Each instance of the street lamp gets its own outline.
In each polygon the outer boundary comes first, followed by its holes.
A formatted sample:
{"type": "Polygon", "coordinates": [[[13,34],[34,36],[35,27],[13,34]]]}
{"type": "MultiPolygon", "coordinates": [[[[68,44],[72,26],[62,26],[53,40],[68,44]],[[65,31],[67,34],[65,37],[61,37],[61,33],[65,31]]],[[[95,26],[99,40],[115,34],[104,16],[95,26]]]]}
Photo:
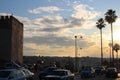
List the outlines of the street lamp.
{"type": "Polygon", "coordinates": [[[77,36],[75,36],[75,72],[77,72],[77,36]]]}
{"type": "MultiPolygon", "coordinates": [[[[78,52],[77,41],[77,36],[75,36],[75,70],[77,73],[78,69],[78,58],[77,57],[78,53],[76,52],[78,52]]],[[[82,36],[79,37],[82,38],[82,36]]]]}

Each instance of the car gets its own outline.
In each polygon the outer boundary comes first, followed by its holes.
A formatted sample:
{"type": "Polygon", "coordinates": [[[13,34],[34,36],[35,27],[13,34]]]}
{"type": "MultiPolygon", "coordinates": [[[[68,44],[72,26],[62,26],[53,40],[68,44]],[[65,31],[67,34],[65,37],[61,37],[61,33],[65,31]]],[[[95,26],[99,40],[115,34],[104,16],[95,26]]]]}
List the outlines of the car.
{"type": "Polygon", "coordinates": [[[24,73],[25,74],[26,80],[34,80],[34,73],[29,70],[25,68],[21,68],[21,69],[24,73]]]}
{"type": "Polygon", "coordinates": [[[0,72],[0,80],[34,80],[34,73],[33,73],[27,69],[23,68],[19,68],[17,69],[1,69],[0,72]]]}
{"type": "Polygon", "coordinates": [[[57,67],[50,67],[46,68],[42,71],[38,73],[38,76],[40,80],[44,78],[45,76],[50,74],[51,72],[52,74],[52,70],[53,72],[56,68],[57,70],[57,67]]]}
{"type": "Polygon", "coordinates": [[[108,67],[110,68],[107,68],[105,75],[106,77],[110,77],[117,78],[118,77],[118,73],[117,68],[112,67],[108,67]]]}
{"type": "Polygon", "coordinates": [[[2,63],[2,66],[1,64],[0,69],[14,69],[21,68],[21,66],[13,62],[5,62],[7,63],[2,63]]]}
{"type": "Polygon", "coordinates": [[[23,71],[22,70],[12,69],[4,69],[0,70],[0,80],[26,80],[26,77],[23,71]]]}
{"type": "Polygon", "coordinates": [[[85,67],[81,70],[80,74],[82,79],[83,78],[95,77],[95,69],[92,67],[85,67]]]}
{"type": "Polygon", "coordinates": [[[95,69],[95,73],[99,75],[100,74],[104,74],[105,72],[105,67],[103,66],[98,66],[93,69],[95,69]]]}
{"type": "Polygon", "coordinates": [[[58,69],[54,70],[51,74],[44,76],[46,77],[42,80],[74,80],[74,74],[72,74],[70,70],[62,69],[58,69]]]}

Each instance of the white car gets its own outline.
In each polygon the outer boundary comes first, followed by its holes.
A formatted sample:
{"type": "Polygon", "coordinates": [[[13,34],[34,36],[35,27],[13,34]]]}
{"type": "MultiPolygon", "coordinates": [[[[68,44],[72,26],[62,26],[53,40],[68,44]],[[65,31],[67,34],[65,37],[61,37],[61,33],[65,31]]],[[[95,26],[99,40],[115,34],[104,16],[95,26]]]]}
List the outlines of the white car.
{"type": "Polygon", "coordinates": [[[27,80],[34,80],[34,72],[33,74],[30,70],[23,68],[20,69],[24,72],[24,73],[27,80]]]}
{"type": "Polygon", "coordinates": [[[45,77],[43,80],[74,80],[74,74],[71,73],[70,70],[61,69],[57,69],[55,70],[50,74],[46,76],[45,77]]]}
{"type": "Polygon", "coordinates": [[[23,71],[18,69],[2,69],[4,70],[0,70],[0,80],[26,80],[26,77],[23,71]]]}

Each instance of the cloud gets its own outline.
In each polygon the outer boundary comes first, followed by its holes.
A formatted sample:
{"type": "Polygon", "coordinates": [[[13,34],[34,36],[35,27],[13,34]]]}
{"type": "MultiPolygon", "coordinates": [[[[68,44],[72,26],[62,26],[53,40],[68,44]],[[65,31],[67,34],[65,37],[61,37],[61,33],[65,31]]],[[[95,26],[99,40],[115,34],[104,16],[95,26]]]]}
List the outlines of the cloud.
{"type": "Polygon", "coordinates": [[[85,20],[82,18],[83,19],[76,18],[72,18],[72,17],[67,19],[62,17],[63,16],[54,16],[49,15],[45,16],[38,18],[32,20],[26,17],[22,17],[18,16],[17,17],[20,21],[24,23],[24,36],[27,37],[42,36],[47,36],[45,35],[49,34],[64,35],[62,36],[67,35],[69,34],[65,34],[68,32],[72,29],[76,28],[81,29],[79,28],[87,29],[91,29],[91,27],[95,26],[95,22],[90,20],[85,20]]]}
{"type": "Polygon", "coordinates": [[[58,27],[59,28],[54,28],[50,27],[52,28],[44,28],[39,31],[50,32],[58,32],[63,29],[58,27]]]}
{"type": "Polygon", "coordinates": [[[0,16],[9,16],[13,14],[5,13],[0,13],[0,16]]]}
{"type": "Polygon", "coordinates": [[[98,14],[99,13],[94,11],[93,12],[94,8],[84,4],[81,4],[73,6],[74,10],[75,10],[73,14],[71,16],[75,18],[85,19],[86,20],[90,20],[96,18],[96,16],[100,15],[98,14]]]}
{"type": "MultiPolygon", "coordinates": [[[[72,38],[68,36],[69,37],[63,36],[61,34],[61,36],[50,34],[49,35],[43,36],[36,36],[29,38],[24,38],[24,43],[26,44],[23,44],[27,46],[26,47],[32,50],[34,50],[29,53],[33,52],[31,53],[40,53],[35,55],[51,56],[49,55],[54,56],[61,56],[65,55],[63,56],[69,56],[67,55],[73,56],[74,50],[75,43],[74,45],[75,40],[73,36],[72,38]]],[[[85,37],[83,39],[79,39],[79,37],[77,41],[78,41],[78,50],[81,48],[85,50],[86,50],[91,46],[95,45],[95,41],[94,43],[90,37],[85,38],[85,37]]],[[[30,51],[26,51],[26,53],[28,52],[30,51]]],[[[92,52],[94,52],[93,50],[92,52]]]]}
{"type": "Polygon", "coordinates": [[[40,25],[41,27],[41,24],[44,28],[47,27],[62,27],[66,24],[63,17],[61,16],[56,16],[46,15],[48,16],[44,16],[40,18],[34,20],[34,24],[40,25]]]}
{"type": "Polygon", "coordinates": [[[33,20],[29,19],[28,17],[16,16],[15,17],[23,23],[25,24],[23,25],[30,25],[28,26],[34,25],[33,20]]]}
{"type": "Polygon", "coordinates": [[[71,29],[76,27],[80,27],[84,21],[85,20],[79,19],[74,18],[66,19],[61,16],[54,16],[48,15],[46,16],[42,16],[44,17],[37,18],[33,20],[29,19],[30,18],[24,17],[16,16],[25,26],[24,25],[25,37],[30,37],[38,35],[38,36],[42,34],[43,35],[49,34],[53,34],[53,33],[57,35],[57,34],[61,35],[59,34],[63,34],[69,31],[69,29],[71,29]]]}
{"type": "Polygon", "coordinates": [[[31,10],[28,10],[29,13],[35,14],[39,14],[43,12],[53,13],[56,12],[63,10],[58,7],[54,6],[47,6],[45,7],[39,7],[35,9],[31,10]]]}
{"type": "MultiPolygon", "coordinates": [[[[59,15],[60,16],[52,15],[45,15],[39,18],[38,18],[31,20],[28,18],[27,17],[19,18],[26,26],[25,27],[26,32],[28,33],[32,32],[33,36],[35,35],[42,34],[42,35],[45,34],[49,34],[47,33],[52,34],[52,33],[56,34],[56,35],[61,33],[62,34],[67,33],[65,32],[69,32],[69,30],[75,28],[90,29],[95,26],[95,21],[92,20],[95,19],[98,14],[99,16],[99,13],[92,10],[95,10],[91,7],[87,5],[81,4],[76,4],[78,5],[74,5],[73,8],[76,11],[72,12],[74,13],[70,15],[72,16],[68,18],[65,18],[59,15]]],[[[50,7],[40,7],[33,10],[35,10],[40,12],[43,11],[50,11],[48,10],[55,11],[59,11],[60,9],[55,8],[51,8],[56,6],[52,6],[50,7]]]]}
{"type": "MultiPolygon", "coordinates": [[[[25,43],[33,43],[37,45],[44,45],[52,47],[65,47],[74,46],[74,40],[76,40],[70,37],[67,37],[62,35],[60,36],[53,34],[49,34],[45,36],[36,36],[29,38],[24,38],[25,43]]],[[[85,47],[91,46],[95,44],[95,41],[93,44],[93,41],[89,38],[83,38],[85,39],[80,39],[82,40],[78,39],[78,46],[85,47]]]]}
{"type": "Polygon", "coordinates": [[[56,35],[50,34],[51,35],[41,36],[35,36],[31,38],[26,38],[24,39],[25,43],[35,43],[37,45],[42,45],[55,46],[67,47],[68,46],[73,46],[74,44],[72,39],[65,37],[60,36],[62,37],[60,37],[56,35]]]}

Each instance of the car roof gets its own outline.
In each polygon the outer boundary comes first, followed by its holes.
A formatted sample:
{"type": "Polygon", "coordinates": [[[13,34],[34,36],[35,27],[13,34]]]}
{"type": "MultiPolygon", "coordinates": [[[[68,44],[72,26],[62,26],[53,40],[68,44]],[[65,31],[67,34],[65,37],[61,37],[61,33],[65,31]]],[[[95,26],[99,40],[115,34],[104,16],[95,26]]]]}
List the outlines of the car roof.
{"type": "Polygon", "coordinates": [[[114,67],[108,67],[110,68],[106,68],[109,69],[118,69],[114,67]]]}
{"type": "Polygon", "coordinates": [[[55,70],[53,71],[68,71],[70,70],[62,69],[57,69],[55,70]]]}
{"type": "Polygon", "coordinates": [[[0,71],[11,71],[16,70],[18,69],[1,69],[0,71]]]}

